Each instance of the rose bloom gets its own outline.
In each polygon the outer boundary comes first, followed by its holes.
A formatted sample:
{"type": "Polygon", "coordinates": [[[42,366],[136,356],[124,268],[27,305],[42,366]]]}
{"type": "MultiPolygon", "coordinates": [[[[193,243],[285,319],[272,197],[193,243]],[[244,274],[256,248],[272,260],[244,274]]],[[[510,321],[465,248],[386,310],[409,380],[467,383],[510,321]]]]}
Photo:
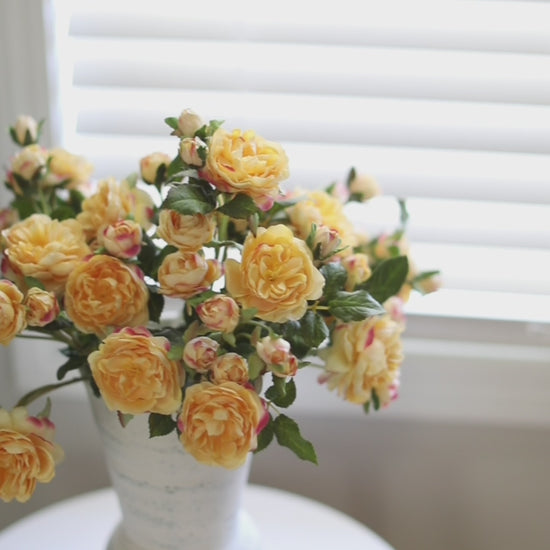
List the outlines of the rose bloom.
{"type": "Polygon", "coordinates": [[[297,236],[305,240],[311,232],[313,223],[318,227],[325,226],[336,233],[341,240],[341,247],[348,247],[347,252],[343,251],[339,255],[351,253],[351,248],[357,245],[357,239],[353,225],[347,217],[344,211],[343,204],[338,198],[332,196],[326,192],[318,190],[305,193],[305,195],[297,195],[305,197],[287,210],[291,223],[295,229],[297,236]]]}
{"type": "Polygon", "coordinates": [[[205,164],[202,156],[201,158],[202,153],[207,151],[207,145],[198,137],[188,137],[181,140],[179,152],[181,158],[186,164],[192,166],[201,167],[205,164]]]}
{"type": "Polygon", "coordinates": [[[7,345],[21,332],[26,328],[26,309],[23,303],[24,296],[14,283],[5,279],[0,279],[0,344],[7,345]]]}
{"type": "Polygon", "coordinates": [[[321,225],[316,230],[313,247],[314,251],[319,245],[319,252],[320,260],[322,261],[332,257],[342,246],[342,242],[337,232],[327,226],[321,225]]]}
{"type": "Polygon", "coordinates": [[[169,155],[161,152],[155,152],[143,157],[140,161],[140,172],[142,180],[149,184],[155,184],[159,167],[160,169],[163,165],[166,169],[170,164],[172,160],[169,155]]]}
{"type": "Polygon", "coordinates": [[[398,378],[399,370],[403,358],[402,345],[400,337],[403,327],[386,316],[380,317],[372,317],[363,321],[344,323],[336,327],[333,334],[333,344],[321,354],[325,361],[325,371],[320,380],[327,383],[329,389],[334,390],[348,401],[362,404],[371,400],[372,389],[376,391],[381,403],[385,405],[392,399],[391,388],[398,378]]]}
{"type": "Polygon", "coordinates": [[[14,156],[11,161],[11,165],[7,175],[7,182],[12,187],[16,194],[22,195],[22,191],[13,174],[16,174],[25,180],[29,181],[36,175],[38,171],[45,167],[48,157],[48,150],[37,144],[33,144],[25,147],[14,156]]]}
{"type": "Polygon", "coordinates": [[[267,365],[269,370],[276,376],[284,378],[295,375],[298,368],[298,360],[291,352],[290,343],[282,338],[273,338],[267,336],[256,342],[256,350],[259,356],[267,365]]]}
{"type": "Polygon", "coordinates": [[[49,150],[50,161],[49,168],[45,181],[45,185],[55,185],[67,180],[69,180],[67,187],[71,189],[76,189],[87,183],[90,179],[94,168],[92,164],[83,157],[72,154],[65,150],[60,148],[49,150]]]}
{"type": "Polygon", "coordinates": [[[65,310],[78,329],[85,333],[93,333],[99,336],[105,336],[111,329],[126,326],[139,326],[148,323],[148,290],[138,271],[133,267],[112,256],[98,254],[76,266],[67,280],[65,299],[65,310]]]}
{"type": "Polygon", "coordinates": [[[279,195],[279,183],[289,176],[288,159],[285,152],[279,144],[267,141],[252,131],[242,133],[239,129],[230,133],[220,128],[212,135],[203,176],[221,191],[232,193],[243,193],[251,197],[262,210],[268,210],[279,195]]]}
{"type": "Polygon", "coordinates": [[[105,227],[98,235],[98,244],[103,247],[110,254],[121,259],[130,259],[135,257],[141,252],[142,238],[142,229],[137,222],[130,220],[121,220],[105,227]]]}
{"type": "Polygon", "coordinates": [[[100,230],[107,225],[113,224],[121,220],[131,217],[144,229],[150,228],[153,212],[153,203],[151,197],[142,190],[130,187],[126,180],[119,183],[113,177],[100,182],[96,193],[82,202],[82,213],[77,215],[77,220],[82,224],[88,241],[96,238],[100,230]]]}
{"type": "Polygon", "coordinates": [[[295,238],[291,230],[282,224],[267,228],[259,228],[256,236],[249,234],[244,243],[241,264],[232,259],[226,261],[226,284],[228,291],[245,309],[256,308],[258,317],[264,320],[281,323],[290,320],[298,320],[306,313],[308,300],[314,300],[321,297],[325,279],[312,263],[312,255],[304,241],[295,238]]]}
{"type": "Polygon", "coordinates": [[[218,342],[208,337],[203,336],[191,339],[184,347],[183,355],[183,359],[186,365],[199,373],[206,373],[217,359],[217,352],[219,348],[218,342]]]}
{"type": "Polygon", "coordinates": [[[201,321],[212,331],[220,331],[226,333],[231,333],[238,325],[240,314],[238,305],[233,298],[225,295],[218,295],[207,300],[198,305],[196,309],[198,315],[201,321]]]}
{"type": "Polygon", "coordinates": [[[37,287],[31,287],[28,291],[25,297],[24,302],[26,309],[26,321],[29,326],[42,327],[50,323],[56,319],[60,312],[60,307],[57,299],[54,293],[43,290],[37,287]]]}
{"type": "Polygon", "coordinates": [[[369,257],[363,253],[354,253],[342,259],[341,264],[346,270],[348,275],[345,287],[345,290],[350,292],[354,290],[357,285],[364,282],[370,278],[372,271],[369,265],[369,257]]]}
{"type": "Polygon", "coordinates": [[[88,360],[94,379],[108,408],[113,411],[119,411],[125,414],[159,413],[168,415],[176,412],[180,408],[182,397],[182,386],[184,382],[184,373],[178,362],[169,358],[170,343],[165,337],[154,337],[147,329],[126,327],[111,334],[101,343],[98,349],[89,355],[88,360]]]}
{"type": "Polygon", "coordinates": [[[31,143],[36,142],[38,135],[38,125],[36,121],[33,117],[26,115],[20,115],[17,119],[14,128],[15,135],[17,140],[18,144],[24,146],[29,144],[28,141],[31,143]],[[28,134],[29,140],[26,139],[28,134]]]}
{"type": "Polygon", "coordinates": [[[234,469],[244,465],[249,452],[257,447],[257,429],[264,414],[264,410],[260,399],[254,391],[233,382],[226,382],[219,384],[213,384],[209,382],[203,382],[187,388],[182,411],[178,419],[178,426],[181,432],[180,439],[185,449],[200,463],[234,469]]]}
{"type": "Polygon", "coordinates": [[[249,380],[248,361],[237,353],[229,352],[218,357],[210,369],[210,375],[212,382],[218,384],[229,381],[234,382],[241,385],[245,385],[249,380]]]}
{"type": "Polygon", "coordinates": [[[196,252],[200,250],[204,244],[212,240],[216,227],[215,219],[213,214],[202,215],[204,214],[185,215],[169,209],[164,209],[160,211],[159,220],[159,225],[157,231],[157,236],[172,245],[185,252],[196,252]]]}
{"type": "Polygon", "coordinates": [[[168,255],[164,258],[158,271],[158,281],[160,285],[160,292],[171,297],[186,299],[205,291],[222,275],[220,264],[217,260],[206,260],[200,253],[188,253],[179,251],[168,255]]]}
{"type": "Polygon", "coordinates": [[[44,483],[50,482],[55,475],[55,465],[63,459],[64,454],[62,449],[54,441],[55,427],[50,420],[43,418],[30,417],[24,407],[17,407],[10,412],[0,408],[0,498],[5,502],[9,502],[15,499],[20,502],[27,502],[35,491],[37,482],[44,483]]]}
{"type": "Polygon", "coordinates": [[[58,296],[63,294],[66,281],[69,275],[81,261],[85,257],[91,252],[85,241],[81,225],[74,218],[61,221],[55,220],[44,214],[34,214],[1,233],[5,244],[5,255],[12,270],[18,277],[18,282],[21,288],[25,288],[24,277],[32,277],[40,281],[46,290],[54,292],[58,296]]]}

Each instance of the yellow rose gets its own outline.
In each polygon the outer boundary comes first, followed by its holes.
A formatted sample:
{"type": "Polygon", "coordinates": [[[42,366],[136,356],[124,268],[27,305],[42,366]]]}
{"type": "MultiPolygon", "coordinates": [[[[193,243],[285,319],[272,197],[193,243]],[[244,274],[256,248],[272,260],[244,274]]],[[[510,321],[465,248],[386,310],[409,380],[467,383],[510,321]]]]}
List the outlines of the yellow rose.
{"type": "Polygon", "coordinates": [[[160,285],[160,292],[171,297],[186,299],[205,291],[221,276],[220,263],[216,260],[207,260],[199,253],[178,252],[166,255],[158,271],[158,281],[160,285]]]}
{"type": "Polygon", "coordinates": [[[6,257],[12,269],[19,277],[18,282],[21,288],[25,288],[24,277],[31,277],[40,281],[48,291],[53,291],[58,297],[63,293],[66,281],[69,275],[84,257],[92,253],[86,243],[82,228],[76,220],[70,219],[60,221],[54,220],[43,214],[34,214],[1,233],[4,239],[6,257]]]}
{"type": "Polygon", "coordinates": [[[311,191],[302,196],[303,198],[287,210],[289,217],[298,237],[306,239],[310,233],[314,223],[317,227],[324,226],[336,233],[340,239],[342,247],[348,247],[344,254],[351,253],[351,248],[357,245],[357,239],[353,225],[345,214],[342,201],[324,191],[311,191]]]}
{"type": "Polygon", "coordinates": [[[104,336],[112,329],[125,326],[139,326],[148,323],[148,291],[144,282],[140,277],[136,269],[111,256],[98,254],[85,261],[81,262],[71,273],[67,281],[65,299],[65,310],[78,329],[85,333],[93,333],[99,336],[104,336]]]}
{"type": "Polygon", "coordinates": [[[173,210],[164,209],[160,212],[159,219],[159,226],[157,232],[157,236],[169,244],[172,245],[185,252],[196,252],[200,250],[204,244],[212,240],[216,227],[214,215],[210,214],[183,215],[173,210]]]}
{"type": "Polygon", "coordinates": [[[217,384],[229,381],[242,385],[246,384],[249,380],[248,361],[237,353],[229,352],[218,357],[210,369],[210,376],[212,381],[217,384]]]}
{"type": "Polygon", "coordinates": [[[169,155],[161,152],[155,152],[143,157],[140,161],[140,171],[142,180],[149,184],[155,184],[159,168],[164,167],[165,170],[170,164],[172,160],[169,155]]]}
{"type": "Polygon", "coordinates": [[[206,161],[204,175],[215,186],[222,191],[232,193],[243,193],[251,197],[258,206],[264,210],[268,210],[279,194],[279,183],[289,176],[288,159],[285,152],[279,144],[267,141],[252,131],[242,133],[239,129],[230,133],[220,128],[212,136],[206,161]]]}
{"type": "Polygon", "coordinates": [[[156,413],[169,415],[175,413],[181,405],[182,395],[181,387],[184,383],[184,373],[178,362],[169,358],[170,343],[165,337],[154,337],[147,329],[127,327],[108,336],[100,345],[98,349],[89,355],[88,360],[94,379],[108,408],[113,411],[120,411],[126,414],[156,413]]]}
{"type": "Polygon", "coordinates": [[[220,384],[213,384],[209,382],[203,382],[187,388],[181,413],[178,419],[178,426],[181,432],[180,439],[185,449],[201,463],[233,469],[240,467],[245,463],[248,453],[257,447],[257,429],[264,412],[260,399],[254,391],[233,382],[224,382],[220,384]]]}
{"type": "Polygon", "coordinates": [[[349,189],[351,193],[360,197],[363,202],[381,194],[381,191],[378,182],[371,176],[364,174],[359,174],[351,181],[349,189]]]}
{"type": "Polygon", "coordinates": [[[145,229],[149,228],[154,204],[148,194],[138,188],[131,188],[127,181],[119,182],[112,177],[99,183],[97,192],[82,202],[82,211],[76,218],[82,225],[88,240],[94,240],[102,228],[132,216],[139,225],[145,229]]]}
{"type": "Polygon", "coordinates": [[[30,288],[25,297],[24,303],[26,307],[26,321],[29,326],[43,327],[56,319],[60,312],[59,303],[54,293],[43,290],[37,287],[30,288]]]}
{"type": "Polygon", "coordinates": [[[14,283],[5,279],[0,279],[0,344],[7,345],[21,332],[26,328],[26,309],[23,303],[24,296],[14,283]]]}
{"type": "Polygon", "coordinates": [[[50,161],[49,168],[45,183],[47,185],[55,185],[67,180],[69,180],[67,187],[71,189],[75,189],[87,183],[90,179],[94,168],[92,164],[83,157],[72,154],[65,150],[60,148],[49,150],[50,161]]]}
{"type": "Polygon", "coordinates": [[[267,228],[259,228],[256,236],[249,234],[244,243],[241,263],[231,259],[226,261],[226,284],[228,291],[245,309],[256,308],[258,317],[265,320],[279,323],[299,319],[306,313],[308,300],[314,300],[321,297],[325,279],[312,263],[311,253],[304,241],[295,238],[291,230],[282,224],[267,228]]]}
{"type": "Polygon", "coordinates": [[[321,382],[326,382],[329,389],[333,390],[350,402],[363,404],[371,400],[372,390],[376,391],[381,404],[387,404],[393,396],[393,391],[398,382],[399,370],[403,357],[400,337],[403,327],[386,316],[374,317],[361,321],[342,324],[334,329],[332,345],[322,353],[325,363],[325,372],[321,377],[321,382]]]}
{"type": "Polygon", "coordinates": [[[206,327],[214,331],[220,331],[226,333],[232,332],[238,324],[240,315],[239,307],[233,298],[225,295],[217,295],[203,302],[197,306],[196,310],[199,317],[206,327]]]}
{"type": "Polygon", "coordinates": [[[204,155],[207,150],[207,145],[198,137],[186,137],[181,140],[180,144],[179,153],[181,158],[187,165],[201,167],[204,165],[204,155]]]}
{"type": "Polygon", "coordinates": [[[142,238],[142,230],[138,223],[131,220],[121,220],[113,224],[106,226],[103,230],[98,233],[98,244],[104,247],[108,253],[118,258],[125,259],[135,258],[141,252],[142,238]]]}
{"type": "Polygon", "coordinates": [[[178,129],[173,133],[181,137],[193,137],[196,131],[198,131],[204,124],[200,116],[190,109],[183,110],[178,119],[178,129]]]}
{"type": "Polygon", "coordinates": [[[55,465],[63,459],[63,450],[53,441],[55,428],[52,422],[44,418],[29,417],[25,408],[18,407],[9,412],[0,408],[0,498],[5,502],[9,502],[15,499],[20,502],[27,502],[34,492],[37,482],[46,483],[52,480],[55,475],[55,465]]]}

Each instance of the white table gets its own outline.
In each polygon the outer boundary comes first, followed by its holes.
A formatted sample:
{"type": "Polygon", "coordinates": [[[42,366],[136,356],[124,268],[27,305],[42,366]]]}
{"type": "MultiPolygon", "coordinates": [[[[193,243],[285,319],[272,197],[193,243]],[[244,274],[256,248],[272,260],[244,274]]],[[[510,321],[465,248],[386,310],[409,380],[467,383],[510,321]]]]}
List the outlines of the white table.
{"type": "MultiPolygon", "coordinates": [[[[306,498],[280,490],[249,484],[245,496],[245,508],[258,526],[262,539],[262,550],[301,550],[305,548],[319,550],[334,550],[340,548],[347,550],[394,550],[384,540],[357,521],[327,506],[306,498]]],[[[0,550],[104,550],[111,533],[120,518],[120,510],[114,491],[109,488],[84,494],[50,506],[19,521],[0,532],[0,550]]]]}

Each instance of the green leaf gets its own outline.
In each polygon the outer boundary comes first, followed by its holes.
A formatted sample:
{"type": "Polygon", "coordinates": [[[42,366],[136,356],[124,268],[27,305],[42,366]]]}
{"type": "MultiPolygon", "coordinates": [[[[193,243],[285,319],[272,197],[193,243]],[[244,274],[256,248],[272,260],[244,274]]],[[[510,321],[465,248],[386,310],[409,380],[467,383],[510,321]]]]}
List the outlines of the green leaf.
{"type": "Polygon", "coordinates": [[[279,326],[277,330],[291,345],[292,351],[299,359],[308,354],[312,348],[318,347],[329,335],[328,327],[320,315],[309,310],[299,321],[289,321],[279,326]]]}
{"type": "Polygon", "coordinates": [[[150,438],[166,435],[170,433],[175,430],[177,424],[170,415],[166,415],[155,413],[151,413],[149,416],[149,432],[150,438]]]}
{"type": "Polygon", "coordinates": [[[175,176],[175,175],[184,171],[187,166],[178,154],[172,161],[168,166],[166,170],[165,176],[168,181],[175,176]]]}
{"type": "Polygon", "coordinates": [[[183,184],[172,187],[169,192],[161,207],[174,210],[181,214],[187,215],[200,214],[206,214],[212,212],[216,206],[216,196],[213,190],[204,185],[188,183],[190,184],[183,184]]]}
{"type": "Polygon", "coordinates": [[[346,269],[340,263],[332,262],[322,266],[320,270],[321,273],[325,279],[324,295],[329,301],[344,287],[348,277],[346,269]]]}
{"type": "Polygon", "coordinates": [[[174,130],[177,130],[178,128],[178,118],[174,117],[168,117],[164,119],[164,120],[167,125],[174,130]]]}
{"type": "Polygon", "coordinates": [[[375,300],[382,303],[392,296],[398,293],[407,278],[409,269],[408,258],[405,256],[396,256],[398,257],[388,259],[382,262],[376,267],[368,280],[360,285],[357,287],[370,293],[375,300]]]}
{"type": "Polygon", "coordinates": [[[288,448],[296,454],[300,458],[317,464],[317,457],[313,445],[302,437],[298,426],[295,421],[281,413],[273,422],[276,439],[279,444],[288,448]]]}
{"type": "Polygon", "coordinates": [[[371,394],[371,399],[375,410],[379,410],[380,408],[380,400],[378,395],[375,389],[372,389],[371,394]]]}
{"type": "Polygon", "coordinates": [[[273,419],[271,415],[269,415],[269,420],[267,424],[258,435],[257,440],[257,446],[254,453],[258,453],[264,449],[269,446],[273,439],[274,435],[274,428],[273,419]]]}
{"type": "Polygon", "coordinates": [[[86,357],[80,355],[76,355],[71,357],[62,365],[57,369],[56,376],[58,380],[62,380],[68,372],[78,369],[83,366],[87,363],[86,357]]]}
{"type": "Polygon", "coordinates": [[[36,212],[34,203],[31,199],[23,197],[17,197],[12,203],[13,208],[16,209],[19,215],[20,219],[24,219],[30,216],[36,212]]]}
{"type": "Polygon", "coordinates": [[[134,415],[127,413],[122,413],[121,411],[117,411],[117,416],[120,424],[124,429],[134,417],[134,415]]]}
{"type": "Polygon", "coordinates": [[[264,368],[264,364],[260,357],[259,357],[257,353],[253,353],[248,357],[247,364],[248,362],[249,379],[254,380],[260,376],[264,368]]]}
{"type": "Polygon", "coordinates": [[[386,309],[365,290],[359,290],[352,292],[339,291],[336,295],[329,303],[329,310],[332,315],[345,322],[356,321],[361,321],[372,316],[384,314],[386,309]]]}
{"type": "Polygon", "coordinates": [[[36,417],[41,418],[48,418],[50,417],[52,405],[50,397],[46,397],[46,402],[43,408],[36,416],[36,417]]]}
{"type": "Polygon", "coordinates": [[[75,212],[72,207],[67,204],[60,204],[51,212],[50,217],[53,219],[61,221],[68,219],[75,218],[75,212]]]}
{"type": "Polygon", "coordinates": [[[218,211],[232,218],[241,219],[246,219],[250,216],[258,212],[259,210],[251,197],[243,194],[237,194],[232,200],[219,207],[218,211]]]}
{"type": "Polygon", "coordinates": [[[353,167],[352,167],[349,172],[346,181],[346,185],[348,189],[351,187],[351,183],[356,179],[357,173],[355,168],[353,167]]]}
{"type": "Polygon", "coordinates": [[[33,277],[26,276],[24,280],[28,288],[38,287],[42,290],[45,290],[45,287],[43,283],[39,280],[33,277]]]}
{"type": "Polygon", "coordinates": [[[283,378],[278,377],[274,375],[273,378],[273,384],[265,393],[266,398],[273,402],[276,405],[280,407],[286,408],[293,404],[296,398],[296,386],[294,381],[292,378],[287,381],[283,378]]]}

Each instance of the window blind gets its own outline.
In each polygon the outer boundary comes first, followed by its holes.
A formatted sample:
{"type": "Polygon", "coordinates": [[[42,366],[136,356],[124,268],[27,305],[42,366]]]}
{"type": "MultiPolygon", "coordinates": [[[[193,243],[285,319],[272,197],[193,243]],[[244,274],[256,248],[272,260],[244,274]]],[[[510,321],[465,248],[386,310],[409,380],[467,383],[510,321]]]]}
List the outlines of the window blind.
{"type": "Polygon", "coordinates": [[[505,345],[521,346],[535,368],[550,361],[546,346],[550,337],[550,3],[516,1],[360,2],[346,0],[321,6],[282,0],[260,8],[257,2],[215,2],[187,4],[171,0],[142,3],[123,1],[67,2],[57,1],[59,18],[66,17],[67,32],[60,43],[59,58],[65,84],[61,96],[65,145],[93,160],[97,176],[123,177],[137,170],[137,159],[155,150],[174,153],[176,145],[162,119],[189,107],[206,119],[224,119],[226,128],[251,128],[267,138],[281,142],[289,155],[291,175],[284,187],[316,188],[344,179],[350,166],[377,179],[386,197],[353,213],[364,229],[385,228],[387,214],[397,220],[394,198],[406,198],[410,217],[409,233],[412,256],[420,269],[440,268],[445,288],[435,294],[411,300],[408,307],[412,354],[425,358],[417,344],[438,341],[430,357],[458,356],[463,342],[494,346],[479,352],[476,357],[510,357],[505,345]]]}

